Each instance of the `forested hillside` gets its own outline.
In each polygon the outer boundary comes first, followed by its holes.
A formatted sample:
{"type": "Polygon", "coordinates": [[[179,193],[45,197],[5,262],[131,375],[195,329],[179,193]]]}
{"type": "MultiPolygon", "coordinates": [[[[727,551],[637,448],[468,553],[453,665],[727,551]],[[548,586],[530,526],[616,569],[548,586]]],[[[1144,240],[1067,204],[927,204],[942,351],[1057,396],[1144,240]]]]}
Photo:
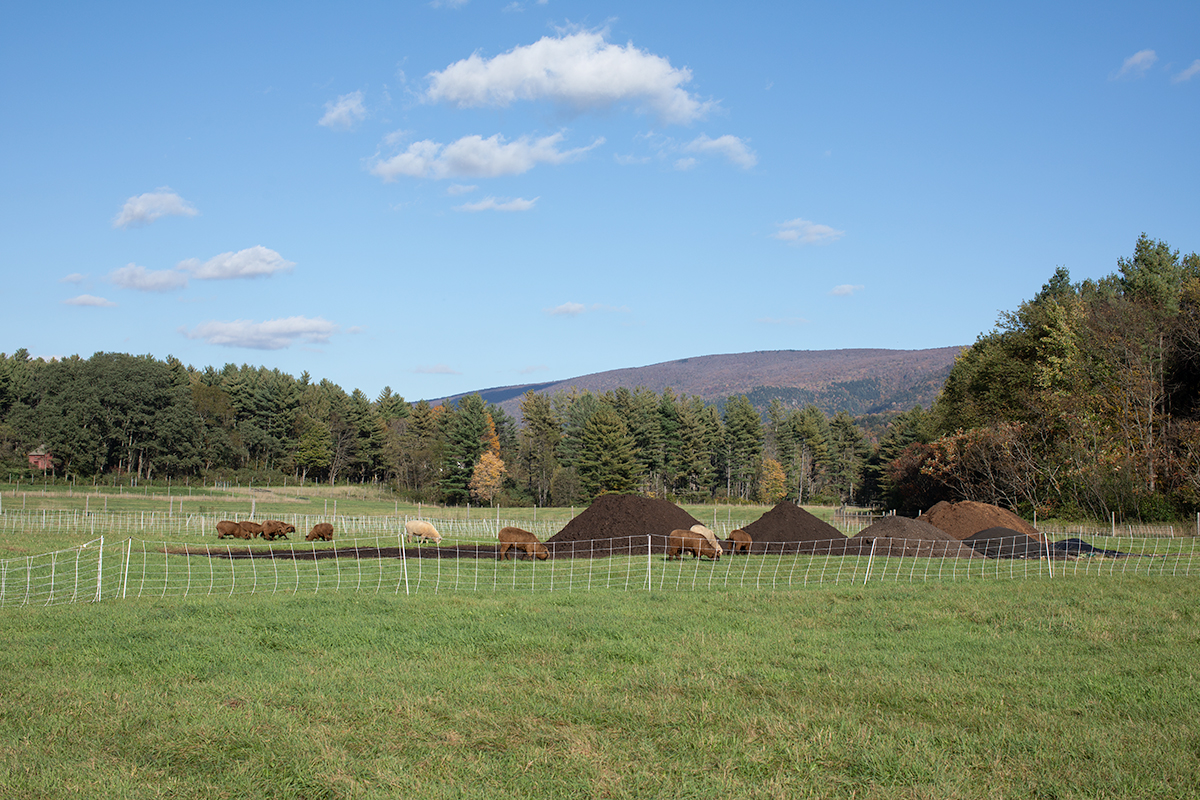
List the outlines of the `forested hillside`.
{"type": "Polygon", "coordinates": [[[1073,283],[1067,270],[1060,268],[1033,298],[1001,317],[995,330],[981,337],[956,363],[932,414],[937,440],[909,447],[890,468],[894,496],[909,509],[919,508],[945,493],[1056,514],[1161,520],[1200,507],[1200,255],[1184,255],[1142,234],[1131,257],[1118,259],[1118,271],[1104,278],[1073,283]]]}
{"type": "MultiPolygon", "coordinates": [[[[246,365],[196,369],[172,359],[105,353],[46,362],[19,351],[0,357],[0,457],[11,475],[32,476],[26,454],[45,449],[53,458],[48,478],[129,483],[155,479],[353,482],[387,482],[406,497],[441,503],[580,504],[608,491],[632,491],[691,502],[724,499],[875,503],[913,514],[943,499],[983,500],[1027,513],[1157,520],[1200,510],[1200,259],[1143,236],[1114,274],[1073,284],[1065,268],[957,358],[933,409],[858,416],[822,413],[812,395],[760,398],[767,410],[756,409],[750,391],[712,401],[667,387],[522,394],[515,415],[475,394],[441,405],[408,402],[387,388],[374,400],[331,383],[246,365]]],[[[878,391],[868,380],[850,380],[826,389],[853,397],[878,391]]]]}

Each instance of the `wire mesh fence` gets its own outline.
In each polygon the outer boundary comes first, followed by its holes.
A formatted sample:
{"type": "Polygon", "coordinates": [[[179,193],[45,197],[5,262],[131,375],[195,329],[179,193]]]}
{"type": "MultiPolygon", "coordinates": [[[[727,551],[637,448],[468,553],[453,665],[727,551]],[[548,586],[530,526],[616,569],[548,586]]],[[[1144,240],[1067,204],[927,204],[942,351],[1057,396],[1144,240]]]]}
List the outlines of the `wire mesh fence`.
{"type": "MultiPolygon", "coordinates": [[[[512,550],[502,559],[496,540],[497,521],[438,520],[441,544],[406,543],[402,517],[338,517],[336,541],[304,541],[299,533],[324,517],[290,517],[298,532],[294,541],[214,540],[214,520],[157,514],[116,514],[101,518],[63,512],[36,512],[16,521],[10,514],[0,515],[0,531],[52,530],[61,534],[103,533],[81,545],[32,556],[0,560],[0,607],[49,605],[134,598],[292,594],[345,591],[412,595],[449,592],[671,591],[722,588],[782,589],[816,585],[1052,578],[1067,576],[1161,575],[1192,576],[1200,572],[1195,538],[1097,537],[1091,542],[1079,537],[1015,551],[996,541],[993,558],[950,556],[944,542],[893,544],[894,540],[756,543],[752,554],[726,555],[717,560],[695,557],[667,558],[667,537],[627,537],[547,544],[545,560],[512,550]]],[[[545,541],[555,532],[547,525],[521,524],[545,541]]]]}

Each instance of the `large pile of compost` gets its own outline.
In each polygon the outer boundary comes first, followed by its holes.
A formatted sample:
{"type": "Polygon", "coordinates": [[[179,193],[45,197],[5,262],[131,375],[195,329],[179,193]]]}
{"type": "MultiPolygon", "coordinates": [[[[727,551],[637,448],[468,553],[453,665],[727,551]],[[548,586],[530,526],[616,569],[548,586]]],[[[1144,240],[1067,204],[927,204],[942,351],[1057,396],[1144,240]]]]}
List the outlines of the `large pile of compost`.
{"type": "Polygon", "coordinates": [[[857,555],[863,552],[862,542],[852,541],[832,526],[787,500],[778,503],[753,523],[742,528],[753,538],[751,553],[803,553],[845,555],[857,555]]]}
{"type": "Polygon", "coordinates": [[[610,494],[598,497],[588,508],[573,519],[558,533],[545,541],[553,557],[595,557],[622,554],[644,555],[650,552],[665,552],[671,531],[679,529],[685,530],[699,523],[692,515],[668,501],[635,495],[610,494]]]}
{"type": "Polygon", "coordinates": [[[956,538],[963,540],[979,532],[990,528],[999,527],[1007,528],[1024,534],[1035,539],[1041,538],[1033,526],[1012,512],[994,505],[973,501],[963,501],[955,503],[940,501],[920,518],[956,538]]]}

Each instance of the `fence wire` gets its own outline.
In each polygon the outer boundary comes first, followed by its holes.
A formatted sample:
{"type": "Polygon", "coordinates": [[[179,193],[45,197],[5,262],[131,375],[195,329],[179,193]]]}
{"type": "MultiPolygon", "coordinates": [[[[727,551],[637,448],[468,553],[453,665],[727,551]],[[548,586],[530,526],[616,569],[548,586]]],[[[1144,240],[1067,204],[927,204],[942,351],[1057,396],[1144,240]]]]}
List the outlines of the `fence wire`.
{"type": "MultiPolygon", "coordinates": [[[[1195,538],[1075,537],[1057,547],[1049,542],[1016,557],[966,558],[948,555],[944,542],[929,542],[896,549],[883,539],[847,547],[847,540],[798,543],[756,543],[752,554],[726,554],[721,558],[666,558],[666,537],[625,537],[548,545],[544,560],[513,550],[502,560],[495,537],[498,521],[439,520],[440,545],[405,543],[402,517],[337,517],[335,542],[303,541],[303,531],[325,517],[299,515],[284,519],[297,526],[296,539],[270,542],[214,538],[215,518],[197,519],[156,514],[114,514],[102,519],[68,512],[38,512],[26,515],[0,514],[0,532],[44,530],[62,534],[104,530],[104,534],[79,546],[32,556],[0,560],[0,607],[49,605],[122,599],[267,594],[312,594],[324,591],[417,594],[463,592],[679,591],[718,588],[784,589],[814,585],[1055,578],[1066,576],[1164,575],[1193,576],[1200,572],[1195,538]]],[[[547,525],[521,524],[544,540],[556,533],[547,525]]]]}

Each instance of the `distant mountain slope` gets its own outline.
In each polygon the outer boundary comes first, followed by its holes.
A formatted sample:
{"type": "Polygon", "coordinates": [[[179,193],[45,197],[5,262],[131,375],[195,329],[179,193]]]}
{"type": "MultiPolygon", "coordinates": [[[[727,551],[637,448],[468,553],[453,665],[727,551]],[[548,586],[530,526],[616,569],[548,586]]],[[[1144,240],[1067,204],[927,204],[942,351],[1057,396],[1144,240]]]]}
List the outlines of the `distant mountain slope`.
{"type": "MultiPolygon", "coordinates": [[[[597,394],[623,387],[631,389],[642,387],[660,394],[668,386],[678,394],[698,396],[708,402],[719,402],[733,395],[744,394],[762,411],[777,397],[788,407],[801,407],[813,403],[829,414],[844,410],[854,415],[906,410],[918,404],[928,408],[940,390],[957,355],[965,348],[960,346],[920,350],[852,349],[816,351],[786,350],[700,356],[638,367],[613,370],[552,382],[492,388],[478,391],[484,400],[519,418],[520,397],[527,391],[551,394],[583,389],[597,394]]],[[[436,404],[456,400],[464,394],[432,401],[436,404]]]]}

